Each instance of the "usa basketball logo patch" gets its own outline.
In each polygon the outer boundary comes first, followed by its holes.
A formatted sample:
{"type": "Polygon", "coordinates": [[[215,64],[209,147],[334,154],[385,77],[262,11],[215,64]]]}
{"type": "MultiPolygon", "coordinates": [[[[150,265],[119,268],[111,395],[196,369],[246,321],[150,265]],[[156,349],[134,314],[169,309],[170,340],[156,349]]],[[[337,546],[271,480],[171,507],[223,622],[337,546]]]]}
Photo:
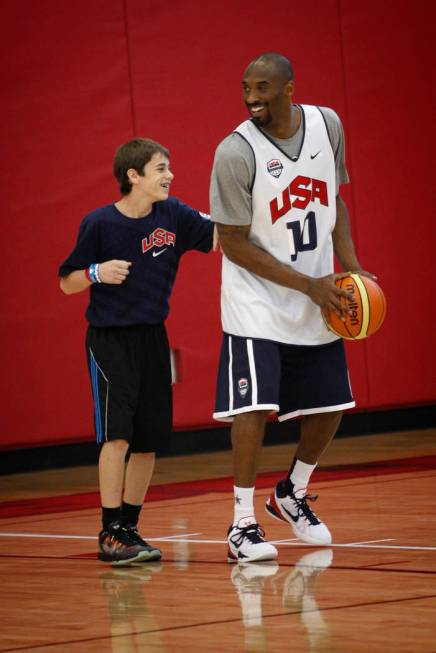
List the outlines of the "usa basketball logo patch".
{"type": "Polygon", "coordinates": [[[267,171],[274,177],[278,178],[281,174],[283,169],[283,165],[279,159],[273,159],[267,162],[267,171]]]}
{"type": "Polygon", "coordinates": [[[249,385],[248,380],[245,378],[240,378],[238,382],[238,388],[240,396],[243,398],[245,397],[248,391],[249,385]]]}

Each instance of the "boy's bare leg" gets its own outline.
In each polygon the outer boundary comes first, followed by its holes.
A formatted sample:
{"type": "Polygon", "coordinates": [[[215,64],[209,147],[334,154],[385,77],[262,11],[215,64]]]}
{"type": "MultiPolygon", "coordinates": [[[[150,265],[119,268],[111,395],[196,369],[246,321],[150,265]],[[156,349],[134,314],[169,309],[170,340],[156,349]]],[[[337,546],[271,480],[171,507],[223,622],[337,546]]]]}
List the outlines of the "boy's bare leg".
{"type": "Polygon", "coordinates": [[[125,503],[136,505],[142,505],[152,477],[155,463],[155,455],[153,451],[148,453],[131,453],[126,470],[124,495],[123,499],[125,503]]]}
{"type": "Polygon", "coordinates": [[[118,508],[121,504],[125,473],[125,460],[128,447],[128,443],[126,440],[119,439],[107,442],[102,447],[99,459],[99,476],[101,503],[105,508],[118,508]]]}

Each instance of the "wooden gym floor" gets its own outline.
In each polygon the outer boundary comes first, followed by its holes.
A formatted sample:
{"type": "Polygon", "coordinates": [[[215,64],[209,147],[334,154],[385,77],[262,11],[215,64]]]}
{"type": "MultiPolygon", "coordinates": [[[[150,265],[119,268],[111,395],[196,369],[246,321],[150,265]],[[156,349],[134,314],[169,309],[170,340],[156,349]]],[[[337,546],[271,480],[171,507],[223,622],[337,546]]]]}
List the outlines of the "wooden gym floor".
{"type": "Polygon", "coordinates": [[[145,537],[163,548],[163,561],[118,570],[95,560],[99,514],[95,468],[73,468],[0,477],[0,566],[2,593],[0,653],[24,651],[54,653],[110,653],[194,651],[211,652],[281,652],[286,651],[326,653],[428,653],[436,651],[436,429],[337,439],[324,457],[309,490],[320,495],[315,508],[333,532],[334,542],[330,547],[307,546],[294,538],[289,528],[266,515],[262,507],[274,483],[286,469],[296,445],[265,447],[256,492],[257,517],[279,549],[278,563],[227,565],[225,536],[232,509],[230,452],[158,460],[152,487],[142,513],[141,528],[145,537]]]}

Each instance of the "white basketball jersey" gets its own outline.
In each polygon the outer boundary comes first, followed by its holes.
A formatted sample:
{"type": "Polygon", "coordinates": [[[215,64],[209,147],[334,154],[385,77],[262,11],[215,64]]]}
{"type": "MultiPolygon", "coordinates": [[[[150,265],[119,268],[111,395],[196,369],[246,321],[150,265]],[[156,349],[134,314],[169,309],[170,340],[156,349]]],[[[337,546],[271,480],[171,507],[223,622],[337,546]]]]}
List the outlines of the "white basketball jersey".
{"type": "MultiPolygon", "coordinates": [[[[336,217],[335,161],[323,116],[317,107],[304,105],[302,109],[303,140],[299,156],[291,159],[249,119],[235,129],[253,147],[256,169],[252,195],[252,221],[249,240],[282,262],[311,277],[321,277],[334,272],[332,234],[336,217]]],[[[234,264],[223,255],[221,302],[223,332],[239,336],[266,339],[294,345],[317,345],[331,342],[338,338],[326,329],[318,307],[308,296],[298,291],[286,288],[264,279],[234,264]]]]}

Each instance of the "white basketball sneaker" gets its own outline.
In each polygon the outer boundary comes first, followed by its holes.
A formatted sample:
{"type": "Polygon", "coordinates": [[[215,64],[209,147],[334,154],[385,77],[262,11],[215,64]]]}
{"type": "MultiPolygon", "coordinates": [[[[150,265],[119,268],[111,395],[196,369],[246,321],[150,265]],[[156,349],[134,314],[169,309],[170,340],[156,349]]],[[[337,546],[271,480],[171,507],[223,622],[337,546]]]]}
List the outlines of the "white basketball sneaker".
{"type": "Polygon", "coordinates": [[[306,542],[313,544],[326,545],[331,544],[332,540],[331,534],[326,526],[309,507],[307,503],[307,499],[314,501],[317,497],[306,495],[301,498],[297,498],[293,493],[293,487],[291,483],[285,480],[278,482],[275,489],[266,503],[266,511],[276,519],[288,522],[291,526],[293,531],[296,536],[306,542]]]}
{"type": "Polygon", "coordinates": [[[275,560],[278,554],[277,549],[272,545],[264,540],[265,533],[258,523],[254,522],[254,518],[250,517],[246,517],[239,520],[237,524],[230,526],[227,536],[228,546],[228,562],[250,562],[270,560],[275,560]]]}

